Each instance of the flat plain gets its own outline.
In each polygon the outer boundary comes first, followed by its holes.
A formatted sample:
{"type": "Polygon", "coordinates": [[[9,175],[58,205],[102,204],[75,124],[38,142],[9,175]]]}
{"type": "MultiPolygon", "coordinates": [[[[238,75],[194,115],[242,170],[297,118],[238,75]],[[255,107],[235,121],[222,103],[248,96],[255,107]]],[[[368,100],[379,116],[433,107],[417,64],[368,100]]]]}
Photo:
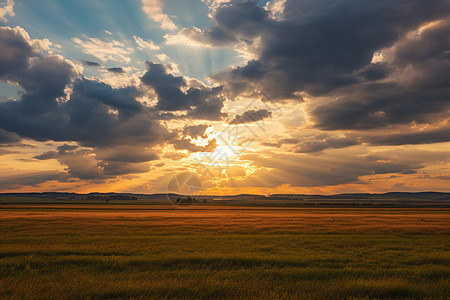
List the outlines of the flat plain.
{"type": "Polygon", "coordinates": [[[450,208],[282,208],[196,205],[189,207],[179,207],[167,205],[55,204],[18,204],[14,205],[0,205],[0,299],[113,299],[117,298],[134,299],[160,298],[165,299],[251,299],[368,299],[379,298],[412,299],[448,299],[450,267],[450,208]]]}

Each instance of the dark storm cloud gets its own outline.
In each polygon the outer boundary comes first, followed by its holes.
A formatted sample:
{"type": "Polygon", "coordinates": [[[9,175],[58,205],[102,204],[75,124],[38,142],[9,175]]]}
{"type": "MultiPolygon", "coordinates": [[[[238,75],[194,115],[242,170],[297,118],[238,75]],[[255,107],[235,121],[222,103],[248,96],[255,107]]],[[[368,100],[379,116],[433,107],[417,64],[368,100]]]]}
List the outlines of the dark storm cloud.
{"type": "Polygon", "coordinates": [[[243,41],[248,44],[253,44],[252,38],[259,36],[261,32],[267,24],[268,18],[268,13],[257,5],[259,1],[232,1],[229,3],[222,3],[216,12],[214,18],[217,24],[203,31],[197,28],[185,28],[180,31],[181,34],[198,43],[210,46],[220,46],[227,45],[243,41]]]}
{"type": "Polygon", "coordinates": [[[418,123],[432,123],[437,120],[448,118],[448,110],[450,109],[449,92],[446,88],[432,89],[434,88],[417,88],[400,86],[396,84],[375,83],[373,84],[341,90],[339,97],[335,100],[325,102],[311,103],[308,107],[308,111],[315,126],[322,130],[355,129],[366,129],[386,127],[390,125],[408,124],[414,121],[418,123]]]}
{"type": "Polygon", "coordinates": [[[69,152],[78,148],[78,146],[76,145],[72,145],[64,144],[61,146],[57,147],[57,150],[51,151],[46,152],[36,156],[34,156],[35,159],[42,160],[55,159],[62,155],[69,153],[71,153],[69,152]]]}
{"type": "Polygon", "coordinates": [[[199,137],[203,138],[207,138],[206,131],[210,126],[205,124],[200,124],[198,125],[188,125],[183,128],[183,135],[192,137],[194,139],[199,137]]]}
{"type": "Polygon", "coordinates": [[[367,135],[361,139],[362,141],[370,144],[371,145],[394,145],[417,144],[424,144],[442,142],[450,142],[450,127],[444,127],[446,128],[441,128],[429,130],[425,130],[417,132],[405,133],[388,134],[380,135],[367,135]]]}
{"type": "Polygon", "coordinates": [[[448,75],[450,71],[450,40],[446,37],[450,36],[450,20],[446,20],[435,26],[424,30],[420,36],[415,38],[402,40],[397,45],[391,65],[397,69],[406,68],[404,76],[410,74],[405,83],[392,82],[358,85],[336,91],[332,96],[339,99],[328,103],[310,104],[310,112],[313,120],[318,128],[327,130],[344,129],[359,129],[388,126],[388,125],[414,122],[421,123],[432,123],[441,119],[448,119],[450,106],[450,80],[448,75]]]}
{"type": "Polygon", "coordinates": [[[95,67],[99,67],[100,65],[99,63],[91,61],[86,60],[82,60],[81,62],[84,66],[95,67]]]}
{"type": "Polygon", "coordinates": [[[107,71],[118,74],[123,74],[127,72],[121,67],[111,67],[113,68],[108,68],[107,71]]]}
{"type": "Polygon", "coordinates": [[[28,42],[22,37],[20,33],[12,29],[3,26],[0,30],[0,78],[6,79],[10,79],[14,78],[16,74],[21,72],[28,67],[29,63],[29,58],[37,55],[37,54],[28,42]]]}
{"type": "Polygon", "coordinates": [[[61,146],[57,147],[58,151],[61,153],[65,153],[67,151],[71,151],[76,149],[79,147],[76,145],[72,145],[64,144],[61,146]]]}
{"type": "Polygon", "coordinates": [[[106,84],[85,79],[77,79],[74,83],[72,93],[69,100],[61,103],[55,98],[34,98],[34,94],[24,94],[21,100],[5,102],[0,104],[0,127],[16,133],[21,136],[43,141],[47,140],[62,141],[78,141],[82,146],[95,147],[109,145],[136,143],[157,143],[169,133],[154,120],[151,115],[135,98],[140,93],[133,87],[115,89],[106,84]]]}
{"type": "Polygon", "coordinates": [[[239,114],[234,117],[234,119],[228,124],[236,125],[240,124],[257,122],[270,117],[273,116],[271,112],[265,109],[261,109],[259,110],[251,110],[247,111],[240,115],[239,114]]]}
{"type": "Polygon", "coordinates": [[[247,1],[232,1],[229,3],[224,3],[215,13],[214,18],[217,23],[217,27],[213,27],[212,31],[210,31],[210,36],[215,38],[217,40],[224,35],[222,31],[231,37],[235,37],[236,39],[243,38],[250,38],[259,36],[262,30],[264,30],[268,24],[268,13],[258,5],[259,1],[253,0],[247,1]]]}
{"type": "Polygon", "coordinates": [[[49,151],[33,157],[34,158],[39,160],[43,160],[54,159],[58,158],[59,155],[57,151],[49,151]]]}
{"type": "Polygon", "coordinates": [[[194,119],[209,120],[220,120],[227,116],[227,114],[221,112],[223,105],[223,99],[219,98],[213,95],[212,97],[205,99],[188,112],[187,116],[194,119]]]}
{"type": "Polygon", "coordinates": [[[182,88],[187,88],[186,80],[180,76],[175,76],[167,72],[163,65],[150,62],[146,62],[148,71],[143,75],[141,79],[144,85],[148,86],[154,89],[158,96],[158,101],[155,109],[163,111],[187,111],[189,117],[200,119],[217,120],[226,115],[221,112],[223,105],[223,101],[220,96],[221,91],[221,87],[209,88],[196,88],[192,87],[183,92],[182,88]]]}
{"type": "Polygon", "coordinates": [[[245,42],[260,36],[261,46],[258,59],[249,61],[246,65],[227,70],[215,75],[213,79],[225,84],[231,91],[231,95],[254,94],[261,86],[272,99],[302,99],[298,92],[305,92],[311,96],[321,96],[321,100],[310,100],[308,112],[317,128],[324,130],[349,129],[368,129],[413,122],[427,123],[446,116],[435,114],[448,113],[450,95],[449,66],[450,33],[448,19],[423,30],[419,35],[412,37],[406,33],[416,30],[424,24],[448,17],[450,2],[441,0],[431,2],[423,0],[416,1],[398,0],[365,1],[351,0],[336,1],[332,0],[309,0],[303,1],[287,0],[281,20],[272,20],[256,1],[233,1],[219,6],[214,17],[216,25],[204,31],[202,38],[212,44],[221,45],[225,40],[245,42]],[[372,63],[374,53],[394,46],[393,55],[382,62],[372,63]],[[223,41],[216,41],[208,35],[213,29],[218,32],[224,32],[226,37],[223,41]]]}
{"type": "Polygon", "coordinates": [[[19,137],[14,133],[10,132],[0,129],[0,145],[6,144],[10,144],[17,143],[21,141],[20,137],[19,137]]]}

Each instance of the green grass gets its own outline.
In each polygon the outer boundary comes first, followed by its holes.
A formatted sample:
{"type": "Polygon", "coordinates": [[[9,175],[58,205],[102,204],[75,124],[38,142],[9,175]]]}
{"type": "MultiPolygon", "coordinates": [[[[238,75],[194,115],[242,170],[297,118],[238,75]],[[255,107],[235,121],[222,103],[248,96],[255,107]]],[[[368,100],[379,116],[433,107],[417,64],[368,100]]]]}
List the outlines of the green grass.
{"type": "MultiPolygon", "coordinates": [[[[120,220],[124,226],[113,226],[110,219],[71,219],[66,222],[43,218],[39,219],[19,219],[0,219],[0,299],[111,299],[118,298],[135,299],[150,298],[185,299],[199,298],[272,299],[370,299],[374,298],[417,299],[448,299],[450,268],[450,236],[445,233],[399,232],[395,233],[373,232],[310,233],[293,229],[286,233],[256,231],[250,223],[245,233],[240,226],[239,232],[208,230],[179,231],[173,226],[168,229],[162,225],[145,227],[125,218],[120,220]]],[[[184,220],[180,215],[176,220],[184,220]]]]}

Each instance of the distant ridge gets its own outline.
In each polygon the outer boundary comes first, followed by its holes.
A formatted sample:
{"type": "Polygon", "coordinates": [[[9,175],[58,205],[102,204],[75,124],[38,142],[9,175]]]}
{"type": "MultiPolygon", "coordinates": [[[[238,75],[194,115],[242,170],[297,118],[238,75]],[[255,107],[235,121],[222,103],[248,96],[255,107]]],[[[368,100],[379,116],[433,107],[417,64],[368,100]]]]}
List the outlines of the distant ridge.
{"type": "MultiPolygon", "coordinates": [[[[327,199],[352,199],[397,198],[406,198],[444,200],[450,200],[450,193],[428,191],[426,192],[398,192],[376,193],[346,193],[329,195],[311,194],[273,194],[269,196],[254,194],[222,195],[197,195],[201,198],[205,197],[209,198],[213,197],[217,197],[225,199],[253,197],[272,199],[282,198],[285,199],[293,198],[297,199],[299,198],[312,199],[316,198],[327,199]]],[[[0,196],[21,197],[53,198],[72,199],[83,197],[98,196],[116,196],[141,197],[148,199],[165,197],[170,196],[185,196],[172,193],[139,194],[129,193],[114,193],[116,192],[104,193],[95,192],[89,193],[54,192],[43,192],[39,193],[33,192],[31,193],[0,193],[0,196]]]]}

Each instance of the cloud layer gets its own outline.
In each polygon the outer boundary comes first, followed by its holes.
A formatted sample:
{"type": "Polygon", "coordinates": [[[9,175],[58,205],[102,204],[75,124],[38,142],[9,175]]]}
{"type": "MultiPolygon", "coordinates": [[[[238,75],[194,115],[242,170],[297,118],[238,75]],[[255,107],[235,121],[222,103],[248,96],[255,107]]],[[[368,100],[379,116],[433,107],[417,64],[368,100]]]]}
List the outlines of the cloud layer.
{"type": "MultiPolygon", "coordinates": [[[[0,27],[0,80],[5,89],[0,98],[0,157],[8,157],[0,168],[11,168],[14,159],[43,169],[29,174],[14,169],[14,177],[25,185],[36,186],[51,181],[101,183],[140,177],[162,178],[172,171],[200,170],[192,153],[200,152],[215,159],[214,155],[235,155],[235,160],[219,177],[206,183],[217,188],[272,188],[288,185],[295,187],[317,187],[353,184],[363,185],[383,174],[405,178],[414,174],[440,182],[447,178],[448,156],[442,149],[450,139],[450,17],[450,2],[443,0],[430,1],[384,0],[364,2],[356,0],[272,0],[268,2],[253,0],[203,0],[209,9],[209,20],[197,21],[192,11],[184,18],[172,15],[177,7],[160,0],[142,0],[139,12],[149,28],[138,31],[131,25],[118,33],[111,27],[97,29],[101,36],[95,36],[95,31],[75,32],[64,40],[32,39],[23,27],[0,27]],[[199,53],[205,53],[204,64],[211,70],[222,61],[226,49],[242,59],[204,78],[191,78],[184,75],[199,67],[199,53]],[[231,142],[218,139],[226,134],[220,131],[246,129],[250,130],[231,142]],[[26,144],[34,148],[19,158],[26,144]],[[246,144],[241,140],[253,140],[253,145],[246,144]],[[179,53],[190,56],[183,61],[179,53]],[[245,154],[235,150],[245,148],[245,154]]],[[[5,22],[14,15],[14,0],[0,1],[0,21],[5,22]]],[[[8,178],[0,178],[4,187],[16,186],[8,178]]]]}

